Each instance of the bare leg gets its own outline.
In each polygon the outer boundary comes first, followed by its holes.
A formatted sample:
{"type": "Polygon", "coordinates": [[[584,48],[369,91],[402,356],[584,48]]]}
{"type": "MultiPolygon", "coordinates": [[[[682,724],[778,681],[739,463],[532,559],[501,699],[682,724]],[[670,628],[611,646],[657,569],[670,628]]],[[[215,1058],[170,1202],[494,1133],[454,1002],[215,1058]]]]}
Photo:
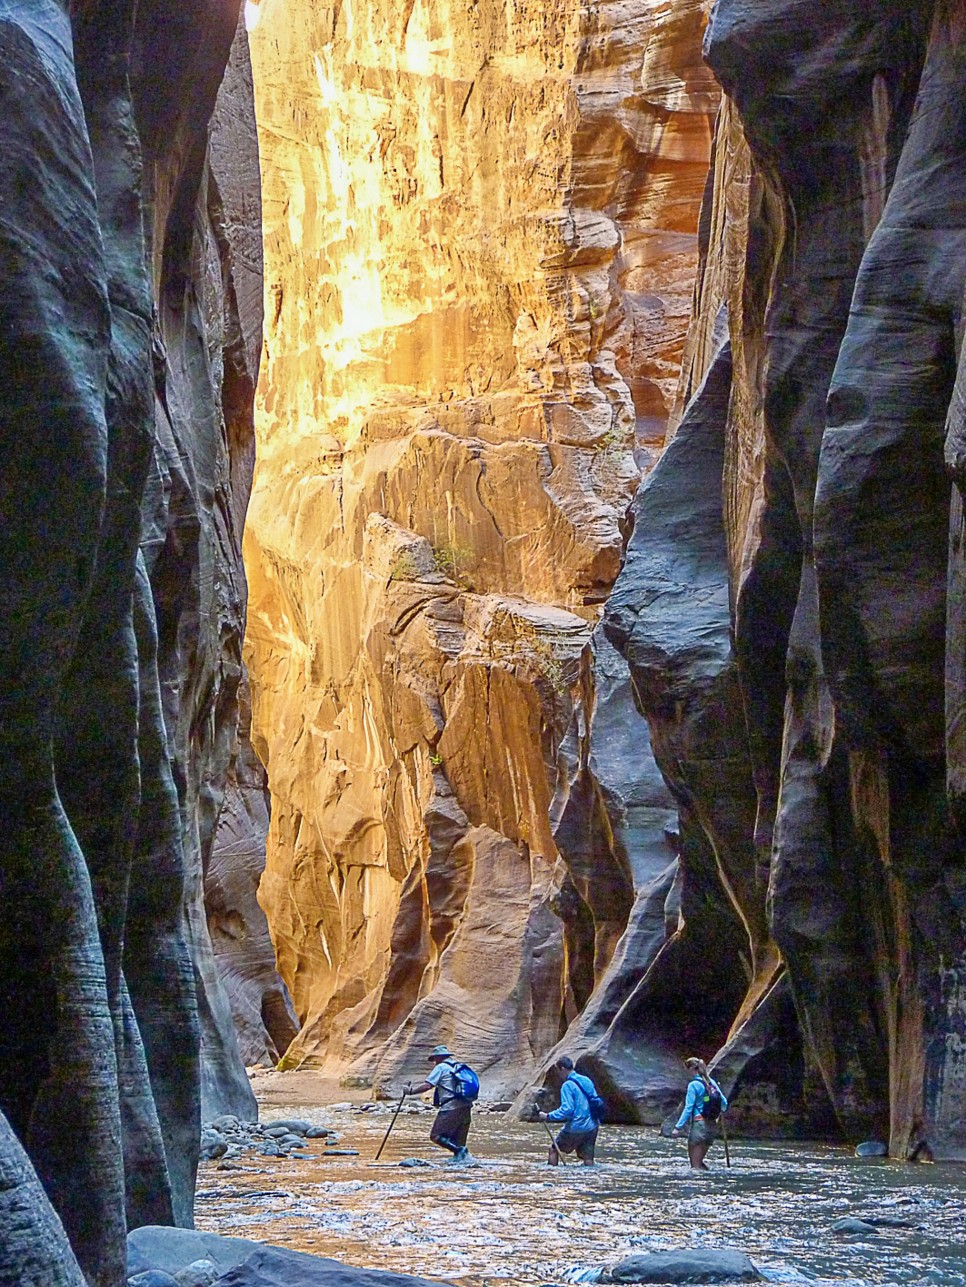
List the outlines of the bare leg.
{"type": "Polygon", "coordinates": [[[689,1162],[692,1170],[708,1170],[704,1160],[710,1146],[710,1142],[696,1143],[689,1142],[688,1147],[689,1162]]]}
{"type": "Polygon", "coordinates": [[[547,1164],[550,1166],[557,1166],[559,1163],[559,1154],[555,1145],[551,1145],[548,1150],[548,1155],[547,1164]]]}

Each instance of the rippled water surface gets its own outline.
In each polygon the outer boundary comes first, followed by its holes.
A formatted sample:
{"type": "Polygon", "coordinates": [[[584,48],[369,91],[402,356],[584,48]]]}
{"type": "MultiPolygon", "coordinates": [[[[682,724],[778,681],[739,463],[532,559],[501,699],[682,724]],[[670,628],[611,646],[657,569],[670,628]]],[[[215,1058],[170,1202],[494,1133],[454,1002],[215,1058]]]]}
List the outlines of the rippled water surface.
{"type": "Polygon", "coordinates": [[[708,1157],[715,1170],[705,1177],[691,1177],[682,1142],[662,1139],[651,1128],[607,1127],[601,1133],[598,1168],[547,1168],[544,1127],[516,1122],[501,1114],[479,1112],[469,1140],[479,1166],[448,1167],[427,1140],[432,1114],[412,1110],[401,1113],[379,1165],[371,1162],[391,1117],[388,1108],[364,1112],[289,1105],[263,1109],[263,1120],[298,1115],[335,1128],[341,1136],[338,1147],[359,1149],[360,1156],[321,1160],[322,1141],[311,1142],[312,1161],[243,1156],[243,1171],[225,1171],[204,1163],[199,1183],[197,1227],[336,1257],[350,1263],[445,1279],[472,1287],[509,1283],[534,1285],[580,1281],[581,1274],[634,1252],[691,1245],[734,1248],[747,1252],[767,1280],[780,1284],[816,1283],[852,1287],[880,1284],[966,1287],[965,1167],[949,1165],[911,1166],[857,1160],[845,1149],[733,1141],[730,1170],[719,1142],[708,1157]],[[845,1238],[831,1233],[832,1223],[844,1215],[892,1217],[920,1228],[881,1228],[875,1237],[845,1238]],[[413,1156],[433,1161],[432,1168],[404,1169],[397,1162],[413,1156]]]}

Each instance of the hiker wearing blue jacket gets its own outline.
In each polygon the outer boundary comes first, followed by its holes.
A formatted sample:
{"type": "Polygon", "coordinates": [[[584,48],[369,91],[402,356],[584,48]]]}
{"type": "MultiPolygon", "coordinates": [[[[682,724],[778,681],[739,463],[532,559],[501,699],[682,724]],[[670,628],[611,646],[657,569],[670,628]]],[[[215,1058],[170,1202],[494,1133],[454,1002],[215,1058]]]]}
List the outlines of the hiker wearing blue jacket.
{"type": "Polygon", "coordinates": [[[555,1068],[561,1077],[560,1105],[554,1112],[537,1114],[541,1121],[565,1123],[548,1151],[548,1165],[555,1166],[559,1164],[559,1154],[575,1152],[584,1166],[594,1165],[596,1142],[599,1126],[591,1107],[591,1097],[597,1097],[596,1088],[590,1078],[575,1072],[572,1059],[564,1055],[555,1062],[555,1068]]]}
{"type": "Polygon", "coordinates": [[[673,1137],[687,1134],[689,1160],[692,1171],[705,1171],[709,1169],[703,1160],[718,1134],[720,1116],[727,1110],[728,1101],[717,1082],[712,1079],[703,1060],[692,1057],[685,1060],[685,1064],[692,1076],[688,1086],[684,1108],[672,1132],[673,1137]]]}

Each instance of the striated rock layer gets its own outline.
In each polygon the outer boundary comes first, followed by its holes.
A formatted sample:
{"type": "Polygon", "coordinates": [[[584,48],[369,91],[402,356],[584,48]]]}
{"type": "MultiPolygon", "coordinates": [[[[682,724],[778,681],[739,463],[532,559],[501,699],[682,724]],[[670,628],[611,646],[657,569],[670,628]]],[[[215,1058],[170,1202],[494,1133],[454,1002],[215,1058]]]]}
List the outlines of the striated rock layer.
{"type": "Polygon", "coordinates": [[[705,11],[693,0],[450,6],[443,1],[334,6],[266,0],[248,5],[257,92],[265,213],[267,336],[258,420],[259,460],[245,548],[251,588],[247,654],[253,684],[252,742],[267,767],[272,798],[267,865],[259,893],[301,1029],[286,1058],[377,1083],[422,1067],[427,1045],[443,1038],[471,1052],[492,1092],[519,1088],[604,977],[643,888],[674,859],[664,835],[671,803],[652,768],[632,769],[593,749],[591,711],[621,727],[629,676],[609,645],[589,646],[600,608],[619,569],[622,512],[672,418],[697,256],[696,229],[718,92],[699,55],[705,11]],[[594,657],[608,650],[604,688],[594,696],[594,657]]]}
{"type": "Polygon", "coordinates": [[[244,598],[239,547],[252,456],[252,402],[259,350],[261,305],[257,173],[250,76],[240,42],[222,95],[218,96],[237,25],[237,7],[205,2],[182,14],[169,4],[105,0],[10,0],[0,13],[2,210],[0,272],[0,701],[2,875],[0,969],[4,1017],[0,1036],[0,1282],[120,1287],[125,1278],[125,1224],[191,1222],[201,1101],[252,1106],[208,942],[200,890],[235,730],[244,598]],[[236,173],[248,157],[247,196],[234,202],[225,159],[236,173]]]}
{"type": "MultiPolygon", "coordinates": [[[[727,93],[718,123],[711,186],[702,219],[702,266],[682,385],[689,404],[674,442],[634,501],[634,535],[607,614],[607,632],[628,659],[660,764],[681,808],[683,837],[691,821],[704,857],[682,852],[684,880],[710,879],[709,898],[740,943],[745,978],[719,967],[699,994],[708,1015],[700,1053],[721,1047],[720,1067],[736,1090],[738,1120],[767,1123],[776,1108],[800,1129],[838,1129],[848,1137],[886,1136],[895,1157],[966,1157],[963,976],[966,945],[962,882],[962,403],[957,375],[966,253],[963,237],[965,7],[960,1],[808,6],[789,0],[717,0],[705,50],[727,93]]],[[[640,987],[676,985],[678,965],[668,950],[640,987]]],[[[720,960],[720,936],[697,928],[699,956],[720,960]]],[[[661,1107],[659,1086],[638,1103],[641,1114],[661,1107]]],[[[694,922],[686,911],[678,955],[694,922]]],[[[687,1033],[667,1028],[679,1048],[687,1033]]]]}

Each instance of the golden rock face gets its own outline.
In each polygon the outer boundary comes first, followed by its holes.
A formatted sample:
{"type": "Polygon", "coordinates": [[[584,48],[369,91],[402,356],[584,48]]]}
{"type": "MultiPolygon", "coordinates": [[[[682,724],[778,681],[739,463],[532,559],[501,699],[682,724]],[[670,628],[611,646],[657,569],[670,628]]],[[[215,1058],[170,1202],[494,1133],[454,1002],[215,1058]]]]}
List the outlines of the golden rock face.
{"type": "Polygon", "coordinates": [[[302,1029],[287,1058],[377,1079],[421,1066],[427,1041],[470,1044],[491,1090],[516,1088],[559,1034],[566,987],[561,928],[550,907],[557,857],[550,816],[562,736],[592,688],[583,651],[619,565],[621,514],[653,452],[663,441],[676,392],[696,261],[696,221],[707,169],[716,89],[699,56],[706,6],[693,0],[624,0],[587,7],[572,0],[311,4],[304,0],[263,0],[248,4],[262,155],[266,266],[266,345],[258,416],[259,460],[246,537],[250,596],[247,654],[253,685],[253,740],[269,771],[273,814],[261,898],[302,1029]]]}

